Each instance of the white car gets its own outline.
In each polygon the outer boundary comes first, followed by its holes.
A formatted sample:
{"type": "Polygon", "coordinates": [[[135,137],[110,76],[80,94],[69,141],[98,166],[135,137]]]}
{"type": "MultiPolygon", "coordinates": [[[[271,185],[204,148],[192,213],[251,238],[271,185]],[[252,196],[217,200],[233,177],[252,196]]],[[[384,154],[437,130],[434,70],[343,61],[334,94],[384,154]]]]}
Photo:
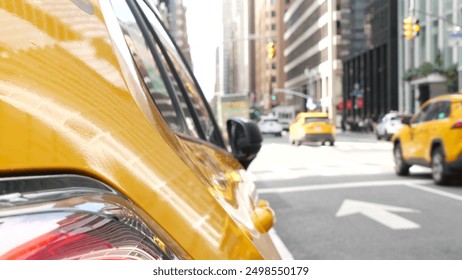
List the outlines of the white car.
{"type": "Polygon", "coordinates": [[[280,136],[282,135],[283,127],[278,121],[277,117],[273,116],[262,116],[261,120],[259,121],[258,125],[262,134],[273,134],[276,136],[280,136]]]}
{"type": "Polygon", "coordinates": [[[376,126],[376,136],[378,140],[382,139],[383,138],[387,140],[390,140],[394,133],[395,134],[401,128],[403,124],[402,125],[401,119],[406,115],[401,113],[395,112],[390,112],[382,117],[379,121],[376,126]]]}

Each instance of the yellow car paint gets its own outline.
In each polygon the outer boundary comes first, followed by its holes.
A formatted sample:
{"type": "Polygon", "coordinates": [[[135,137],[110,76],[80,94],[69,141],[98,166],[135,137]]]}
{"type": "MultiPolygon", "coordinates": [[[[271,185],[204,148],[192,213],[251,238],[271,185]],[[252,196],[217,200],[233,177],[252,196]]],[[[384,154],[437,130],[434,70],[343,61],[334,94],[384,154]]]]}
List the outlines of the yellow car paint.
{"type": "Polygon", "coordinates": [[[295,143],[300,143],[304,141],[314,141],[329,142],[333,143],[335,140],[335,127],[332,123],[328,118],[328,114],[321,112],[302,112],[297,115],[291,124],[289,128],[289,134],[290,142],[295,143]]]}
{"type": "Polygon", "coordinates": [[[71,1],[0,1],[0,136],[0,176],[40,174],[81,174],[95,178],[109,185],[127,197],[153,219],[194,259],[276,259],[280,257],[266,231],[259,232],[252,221],[251,216],[259,210],[249,191],[249,183],[239,175],[243,168],[228,152],[216,147],[178,136],[165,123],[152,101],[127,86],[127,79],[116,55],[98,1],[93,1],[94,14],[85,13],[71,1]]]}

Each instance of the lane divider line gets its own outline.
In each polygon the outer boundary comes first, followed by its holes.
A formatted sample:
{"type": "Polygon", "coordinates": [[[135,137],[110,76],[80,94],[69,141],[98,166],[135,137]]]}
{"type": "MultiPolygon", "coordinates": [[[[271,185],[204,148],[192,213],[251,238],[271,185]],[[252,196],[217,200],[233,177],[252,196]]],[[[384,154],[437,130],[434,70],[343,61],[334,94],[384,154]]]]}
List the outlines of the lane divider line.
{"type": "MultiPolygon", "coordinates": [[[[344,183],[328,184],[319,185],[311,186],[296,186],[288,187],[266,188],[259,189],[256,191],[260,194],[281,193],[287,193],[302,192],[322,190],[342,189],[351,188],[358,188],[377,187],[390,186],[405,185],[409,183],[409,180],[393,180],[391,181],[377,181],[355,182],[344,183]]],[[[421,184],[428,183],[428,180],[416,180],[412,183],[421,184]]]]}

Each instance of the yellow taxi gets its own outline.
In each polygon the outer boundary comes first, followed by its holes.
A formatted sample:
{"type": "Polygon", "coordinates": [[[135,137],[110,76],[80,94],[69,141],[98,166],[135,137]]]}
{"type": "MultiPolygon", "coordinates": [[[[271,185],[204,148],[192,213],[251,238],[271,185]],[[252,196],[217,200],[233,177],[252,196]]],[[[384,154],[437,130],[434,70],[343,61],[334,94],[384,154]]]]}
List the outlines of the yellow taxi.
{"type": "Polygon", "coordinates": [[[56,0],[28,1],[0,1],[0,259],[281,259],[270,232],[275,221],[274,213],[266,201],[258,200],[254,184],[245,171],[261,147],[262,137],[256,125],[241,119],[230,119],[227,123],[229,146],[225,142],[207,101],[188,64],[164,26],[157,9],[148,1],[106,0],[102,1],[56,0]]]}
{"type": "Polygon", "coordinates": [[[429,100],[422,105],[419,111],[411,118],[403,120],[404,127],[393,136],[395,170],[398,175],[408,175],[411,165],[420,165],[430,167],[432,171],[432,176],[435,183],[442,185],[446,184],[450,182],[451,177],[462,174],[462,94],[449,94],[436,97],[429,100]]]}
{"type": "Polygon", "coordinates": [[[296,115],[295,119],[292,122],[289,127],[289,142],[292,144],[299,145],[305,142],[320,142],[323,146],[327,141],[332,147],[335,142],[335,127],[329,119],[328,113],[318,112],[304,112],[296,115]]]}

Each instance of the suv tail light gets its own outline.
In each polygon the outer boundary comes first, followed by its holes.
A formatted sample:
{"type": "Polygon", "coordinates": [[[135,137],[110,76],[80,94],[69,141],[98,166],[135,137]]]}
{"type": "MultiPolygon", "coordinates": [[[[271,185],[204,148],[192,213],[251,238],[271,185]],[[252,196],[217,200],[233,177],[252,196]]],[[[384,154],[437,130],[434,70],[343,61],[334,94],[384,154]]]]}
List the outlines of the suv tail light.
{"type": "Polygon", "coordinates": [[[147,219],[144,213],[122,196],[101,183],[89,178],[77,176],[56,176],[54,177],[43,177],[0,180],[0,259],[46,260],[53,259],[118,259],[122,260],[137,259],[172,259],[189,258],[185,252],[155,223],[147,219]]]}
{"type": "Polygon", "coordinates": [[[460,119],[456,121],[451,128],[455,129],[456,128],[462,128],[462,119],[460,119]]]}

